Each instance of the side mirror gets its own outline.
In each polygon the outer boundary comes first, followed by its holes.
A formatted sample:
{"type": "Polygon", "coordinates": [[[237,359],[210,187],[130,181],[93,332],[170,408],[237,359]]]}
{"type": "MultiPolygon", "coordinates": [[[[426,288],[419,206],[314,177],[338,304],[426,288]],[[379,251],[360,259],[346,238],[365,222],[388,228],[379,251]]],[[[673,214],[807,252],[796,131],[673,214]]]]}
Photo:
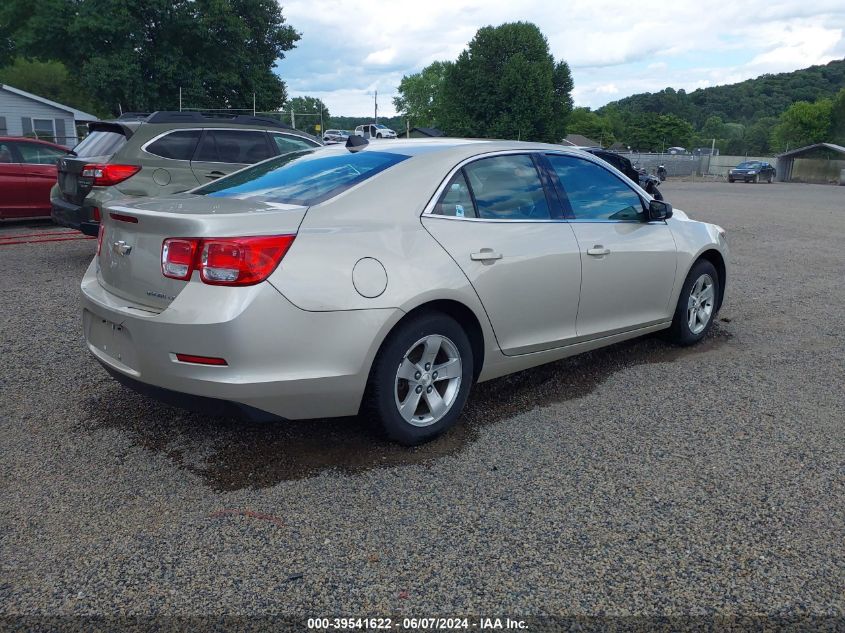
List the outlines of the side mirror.
{"type": "Polygon", "coordinates": [[[666,220],[672,217],[673,213],[672,205],[667,202],[653,199],[649,202],[648,213],[648,221],[653,221],[666,220]]]}

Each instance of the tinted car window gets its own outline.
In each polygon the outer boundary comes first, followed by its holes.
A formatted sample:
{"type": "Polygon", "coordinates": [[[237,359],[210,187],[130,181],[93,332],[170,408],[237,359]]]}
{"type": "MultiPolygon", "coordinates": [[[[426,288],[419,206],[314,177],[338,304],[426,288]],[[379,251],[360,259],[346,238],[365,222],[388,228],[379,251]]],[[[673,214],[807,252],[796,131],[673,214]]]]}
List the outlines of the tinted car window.
{"type": "Polygon", "coordinates": [[[529,219],[550,219],[550,212],[539,176],[530,155],[505,155],[478,160],[467,165],[464,169],[476,201],[478,216],[485,219],[524,220],[529,219]]]}
{"type": "Polygon", "coordinates": [[[80,157],[95,156],[105,156],[114,154],[122,148],[126,142],[126,137],[121,133],[116,131],[94,130],[74,148],[74,152],[80,157]]]}
{"type": "Polygon", "coordinates": [[[191,160],[201,135],[201,130],[184,130],[169,133],[145,147],[147,152],[163,158],[178,160],[191,160]]]}
{"type": "MultiPolygon", "coordinates": [[[[280,154],[308,149],[318,146],[320,144],[292,135],[288,135],[277,133],[271,133],[271,136],[280,154]]],[[[333,131],[329,130],[327,134],[336,133],[333,131]]]]}
{"type": "Polygon", "coordinates": [[[753,161],[744,162],[739,164],[736,168],[743,169],[754,169],[759,168],[762,166],[760,162],[753,161]]]}
{"type": "Polygon", "coordinates": [[[456,217],[477,217],[467,182],[462,169],[453,176],[431,213],[442,215],[456,217]]]}
{"type": "Polygon", "coordinates": [[[266,159],[273,155],[267,142],[266,133],[258,131],[223,130],[206,130],[200,143],[193,160],[201,162],[236,163],[250,164],[266,159]]]}
{"type": "Polygon", "coordinates": [[[67,153],[54,148],[33,143],[17,143],[17,148],[20,154],[23,163],[32,164],[40,164],[55,165],[59,158],[67,155],[67,153]]]}
{"type": "Polygon", "coordinates": [[[637,193],[615,175],[606,169],[587,160],[569,156],[549,155],[548,158],[559,179],[568,199],[576,219],[611,220],[643,220],[644,212],[641,200],[637,193]]]}
{"type": "Polygon", "coordinates": [[[324,201],[370,178],[389,167],[410,157],[395,153],[368,151],[355,153],[329,154],[307,150],[283,155],[241,171],[194,190],[194,194],[257,200],[311,206],[324,201]]]}
{"type": "Polygon", "coordinates": [[[18,162],[18,159],[14,153],[12,143],[2,142],[0,145],[0,163],[14,163],[18,162]]]}

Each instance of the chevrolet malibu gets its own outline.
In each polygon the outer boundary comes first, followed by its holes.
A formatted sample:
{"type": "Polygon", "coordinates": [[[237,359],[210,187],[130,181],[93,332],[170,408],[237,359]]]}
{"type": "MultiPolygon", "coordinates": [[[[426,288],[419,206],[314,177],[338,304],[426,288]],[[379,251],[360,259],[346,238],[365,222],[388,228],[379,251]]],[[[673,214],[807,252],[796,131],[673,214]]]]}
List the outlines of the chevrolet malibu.
{"type": "Polygon", "coordinates": [[[535,143],[447,139],[398,141],[387,145],[350,142],[275,157],[183,194],[109,206],[104,214],[96,255],[82,281],[83,326],[90,352],[114,377],[138,390],[191,407],[209,405],[218,414],[233,407],[254,416],[294,419],[366,414],[378,420],[389,437],[406,445],[427,441],[456,423],[475,383],[660,330],[681,346],[695,343],[705,337],[723,301],[728,248],[721,227],[692,220],[666,203],[654,200],[608,164],[582,151],[535,143]]]}

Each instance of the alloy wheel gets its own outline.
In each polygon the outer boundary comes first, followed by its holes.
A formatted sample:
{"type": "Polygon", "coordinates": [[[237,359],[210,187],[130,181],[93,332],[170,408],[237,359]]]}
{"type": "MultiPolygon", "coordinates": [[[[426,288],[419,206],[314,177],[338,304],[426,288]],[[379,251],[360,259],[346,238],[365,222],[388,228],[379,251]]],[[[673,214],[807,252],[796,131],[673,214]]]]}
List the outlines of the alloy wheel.
{"type": "Polygon", "coordinates": [[[436,423],[449,412],[459,393],[463,371],[461,357],[457,347],[450,339],[441,335],[433,334],[421,338],[408,349],[397,369],[394,388],[396,406],[403,419],[410,424],[420,427],[429,426],[436,423]]]}
{"type": "Polygon", "coordinates": [[[709,274],[702,274],[693,285],[689,297],[687,310],[688,324],[690,332],[695,335],[700,334],[707,326],[712,316],[715,303],[715,295],[714,282],[712,278],[709,274]]]}

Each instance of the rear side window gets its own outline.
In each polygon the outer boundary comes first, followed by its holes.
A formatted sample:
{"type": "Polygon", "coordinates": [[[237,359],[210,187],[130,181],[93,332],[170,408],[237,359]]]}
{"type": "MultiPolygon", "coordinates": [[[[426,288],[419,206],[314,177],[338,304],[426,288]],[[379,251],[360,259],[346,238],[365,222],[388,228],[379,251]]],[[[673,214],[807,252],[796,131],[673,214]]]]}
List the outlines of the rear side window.
{"type": "Polygon", "coordinates": [[[55,148],[34,143],[18,143],[17,146],[21,156],[23,163],[34,164],[55,165],[60,157],[67,156],[67,152],[62,151],[55,148]]]}
{"type": "Polygon", "coordinates": [[[356,153],[343,152],[327,154],[322,151],[308,150],[286,154],[223,178],[192,191],[194,194],[247,199],[311,206],[329,199],[410,157],[390,152],[365,151],[356,153]]]}
{"type": "Polygon", "coordinates": [[[548,155],[548,159],[557,175],[564,190],[576,219],[622,221],[641,221],[644,213],[642,202],[638,194],[613,173],[590,161],[570,156],[548,155]]]}
{"type": "Polygon", "coordinates": [[[458,217],[477,217],[472,199],[463,170],[459,170],[450,181],[440,198],[432,213],[439,215],[458,217]]]}
{"type": "MultiPolygon", "coordinates": [[[[319,146],[318,143],[309,141],[300,137],[278,133],[270,133],[271,136],[280,154],[308,149],[319,146]]],[[[334,133],[330,129],[327,134],[334,133]]]]}
{"type": "Polygon", "coordinates": [[[127,139],[122,133],[116,131],[106,130],[94,130],[74,148],[74,152],[80,157],[107,156],[114,154],[122,148],[126,143],[127,139]]]}
{"type": "Polygon", "coordinates": [[[485,219],[516,220],[541,220],[550,218],[550,211],[539,175],[530,156],[522,154],[499,156],[478,160],[463,167],[475,198],[479,217],[485,219]]]}
{"type": "Polygon", "coordinates": [[[220,130],[208,129],[204,134],[193,160],[200,162],[212,162],[236,164],[249,164],[261,161],[274,155],[268,143],[267,135],[260,131],[220,130]]]}
{"type": "Polygon", "coordinates": [[[201,130],[184,130],[169,133],[146,146],[145,151],[149,153],[163,158],[188,161],[191,160],[201,135],[201,130]]]}

